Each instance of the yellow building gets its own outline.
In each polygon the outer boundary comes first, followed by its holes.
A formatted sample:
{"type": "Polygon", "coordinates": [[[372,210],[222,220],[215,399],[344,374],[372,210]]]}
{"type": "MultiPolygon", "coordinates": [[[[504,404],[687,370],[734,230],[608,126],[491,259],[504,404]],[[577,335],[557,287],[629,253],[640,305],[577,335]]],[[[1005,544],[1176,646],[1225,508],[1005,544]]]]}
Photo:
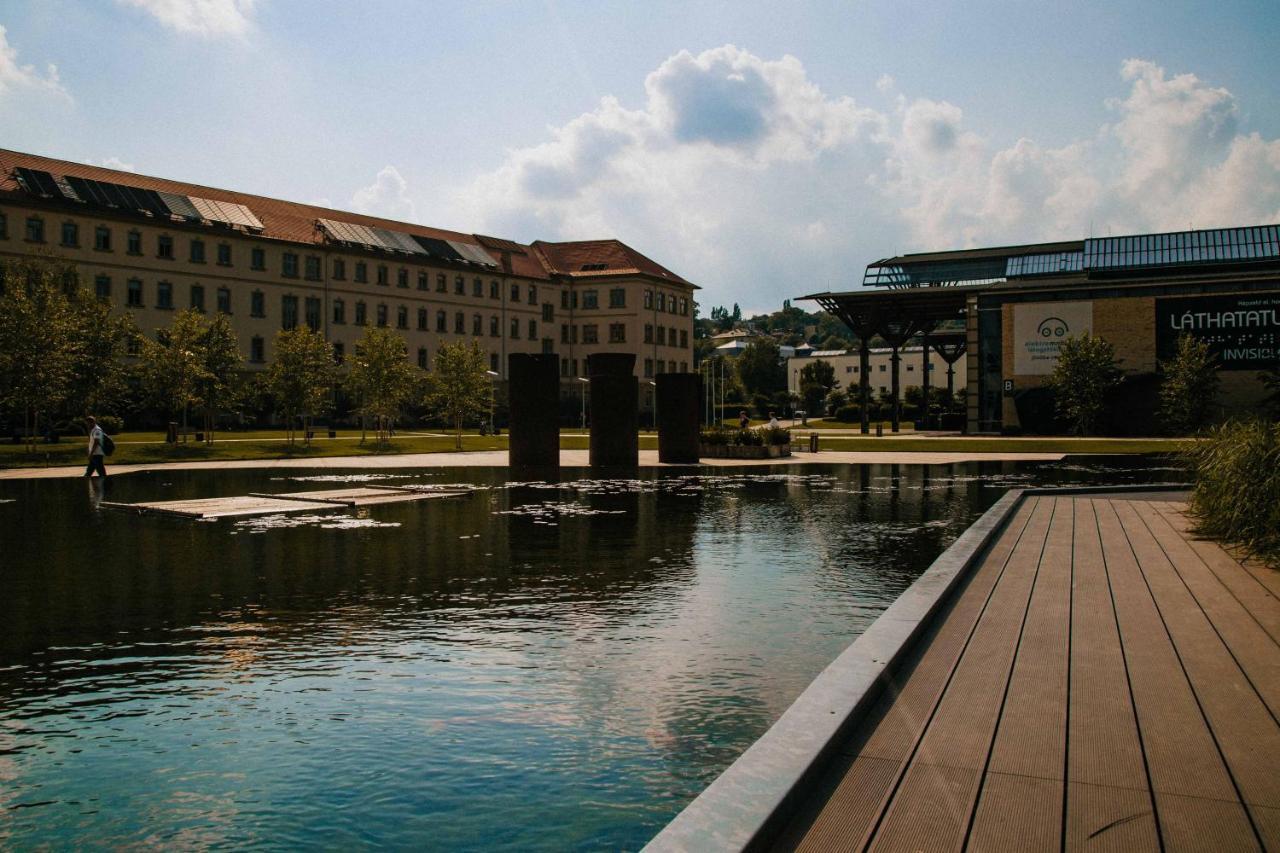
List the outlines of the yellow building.
{"type": "Polygon", "coordinates": [[[523,244],[484,235],[467,234],[9,151],[0,149],[0,261],[49,255],[75,263],[82,284],[130,315],[148,335],[169,325],[176,309],[219,311],[231,317],[248,367],[260,368],[270,361],[276,331],[305,325],[324,333],[340,363],[367,325],[394,328],[404,336],[410,360],[429,370],[434,352],[446,342],[475,341],[488,353],[491,369],[505,378],[509,353],[559,353],[562,377],[570,384],[585,371],[585,357],[594,352],[634,352],[638,377],[691,369],[694,285],[616,239],[523,244]]]}

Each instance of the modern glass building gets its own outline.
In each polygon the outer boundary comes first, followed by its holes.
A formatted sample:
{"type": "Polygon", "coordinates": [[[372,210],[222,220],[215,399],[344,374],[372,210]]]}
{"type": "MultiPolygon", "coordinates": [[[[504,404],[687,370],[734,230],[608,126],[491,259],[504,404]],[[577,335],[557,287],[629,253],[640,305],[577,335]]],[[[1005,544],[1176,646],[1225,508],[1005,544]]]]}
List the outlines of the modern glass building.
{"type": "Polygon", "coordinates": [[[1114,345],[1127,379],[1119,392],[1125,417],[1109,425],[1112,433],[1147,434],[1155,431],[1153,420],[1161,363],[1170,357],[1183,332],[1208,343],[1216,357],[1223,387],[1219,403],[1226,410],[1251,408],[1267,393],[1259,374],[1280,364],[1280,225],[1262,225],[903,255],[869,264],[860,290],[806,296],[841,317],[867,348],[873,338],[897,348],[938,340],[942,331],[964,329],[969,432],[1042,431],[1053,419],[1045,389],[1063,340],[1086,333],[1105,338],[1114,345]]]}

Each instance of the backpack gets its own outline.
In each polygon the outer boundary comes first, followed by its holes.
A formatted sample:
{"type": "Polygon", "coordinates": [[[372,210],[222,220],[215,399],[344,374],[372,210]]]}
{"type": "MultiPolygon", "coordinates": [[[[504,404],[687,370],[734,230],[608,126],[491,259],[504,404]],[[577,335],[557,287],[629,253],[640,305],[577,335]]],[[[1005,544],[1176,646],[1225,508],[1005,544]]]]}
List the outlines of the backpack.
{"type": "Polygon", "coordinates": [[[110,456],[113,454],[115,447],[115,442],[109,435],[103,432],[102,441],[102,449],[105,456],[110,456]]]}

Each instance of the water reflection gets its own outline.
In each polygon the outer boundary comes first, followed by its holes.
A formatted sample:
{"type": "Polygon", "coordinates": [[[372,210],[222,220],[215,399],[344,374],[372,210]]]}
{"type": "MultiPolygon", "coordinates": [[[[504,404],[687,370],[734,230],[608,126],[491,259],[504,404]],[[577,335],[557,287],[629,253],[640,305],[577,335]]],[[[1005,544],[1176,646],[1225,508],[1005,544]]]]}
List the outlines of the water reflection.
{"type": "Polygon", "coordinates": [[[805,468],[791,475],[725,470],[702,476],[679,473],[599,480],[568,470],[560,482],[506,483],[488,471],[269,474],[180,472],[112,478],[112,499],[123,502],[329,487],[346,481],[438,486],[462,480],[477,488],[467,499],[383,505],[347,514],[200,523],[95,510],[76,481],[30,481],[0,485],[0,526],[5,548],[0,643],[0,846],[227,844],[492,848],[637,847],[777,718],[802,688],[1010,484],[1087,480],[1178,479],[1177,471],[999,464],[978,466],[805,468]]]}

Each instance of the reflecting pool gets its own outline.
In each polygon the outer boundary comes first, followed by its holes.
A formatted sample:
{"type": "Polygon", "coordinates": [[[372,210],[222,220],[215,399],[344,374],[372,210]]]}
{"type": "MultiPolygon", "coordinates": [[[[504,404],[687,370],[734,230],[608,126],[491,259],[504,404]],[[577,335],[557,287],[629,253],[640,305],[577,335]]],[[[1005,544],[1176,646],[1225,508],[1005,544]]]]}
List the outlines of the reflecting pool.
{"type": "Polygon", "coordinates": [[[0,482],[0,846],[246,845],[510,850],[638,848],[768,727],[811,680],[1010,485],[1179,480],[1182,472],[1157,463],[1097,461],[1083,463],[825,467],[646,471],[636,479],[602,480],[568,469],[558,483],[508,483],[494,470],[167,472],[114,478],[108,498],[124,502],[327,488],[343,483],[475,485],[469,498],[376,506],[343,514],[206,522],[128,515],[95,508],[99,494],[84,480],[0,482]]]}

